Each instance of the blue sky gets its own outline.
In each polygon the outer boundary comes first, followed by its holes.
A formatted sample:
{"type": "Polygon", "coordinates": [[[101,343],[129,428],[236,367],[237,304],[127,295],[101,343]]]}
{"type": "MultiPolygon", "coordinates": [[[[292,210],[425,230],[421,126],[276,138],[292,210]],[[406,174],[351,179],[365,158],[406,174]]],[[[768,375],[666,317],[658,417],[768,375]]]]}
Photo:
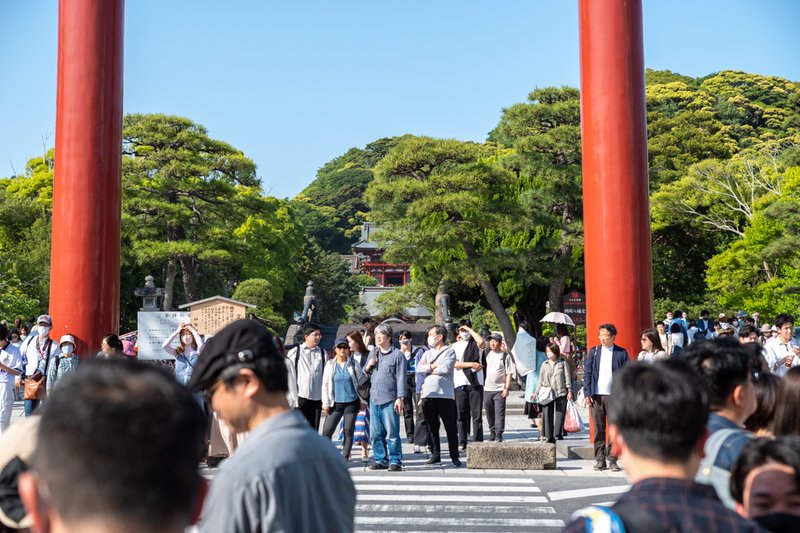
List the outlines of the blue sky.
{"type": "MultiPolygon", "coordinates": [[[[503,108],[523,100],[535,86],[579,85],[577,0],[477,1],[277,1],[127,0],[125,27],[125,112],[159,112],[185,116],[205,126],[211,136],[231,143],[255,161],[266,191],[280,197],[292,197],[313,180],[318,167],[354,146],[360,147],[379,138],[407,133],[481,141],[496,124],[503,108]]],[[[645,65],[699,77],[725,68],[800,80],[800,60],[796,25],[800,18],[800,3],[795,0],[644,0],[645,65]]],[[[57,0],[0,0],[0,177],[23,172],[27,158],[41,154],[43,136],[50,148],[54,145],[57,41],[57,0]]]]}

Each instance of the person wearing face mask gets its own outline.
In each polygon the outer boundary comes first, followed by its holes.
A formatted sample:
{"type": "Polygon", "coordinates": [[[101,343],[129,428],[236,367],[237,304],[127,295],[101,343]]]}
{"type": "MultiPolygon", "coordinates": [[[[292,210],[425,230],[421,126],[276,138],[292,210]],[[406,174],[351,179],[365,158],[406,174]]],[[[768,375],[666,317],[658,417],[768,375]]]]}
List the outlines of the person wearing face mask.
{"type": "Polygon", "coordinates": [[[462,318],[459,322],[458,333],[458,339],[452,346],[456,356],[454,379],[458,431],[460,447],[462,451],[466,450],[470,426],[472,422],[472,439],[476,442],[483,442],[482,423],[482,416],[484,373],[483,366],[481,362],[484,348],[486,344],[484,339],[471,328],[471,320],[462,318]]]}
{"type": "Polygon", "coordinates": [[[14,396],[14,388],[15,378],[21,374],[23,367],[23,361],[18,349],[6,339],[8,332],[6,326],[0,324],[0,436],[9,427],[13,408],[14,396]]]}
{"type": "MultiPolygon", "coordinates": [[[[412,334],[407,330],[401,330],[398,334],[398,340],[401,352],[404,356],[406,360],[406,395],[404,399],[404,419],[407,442],[414,445],[415,439],[415,427],[414,414],[418,401],[416,390],[416,376],[415,363],[424,351],[422,347],[416,347],[412,345],[412,334]]],[[[419,453],[419,446],[415,445],[414,453],[419,453]]]]}
{"type": "Polygon", "coordinates": [[[766,438],[755,439],[746,445],[733,468],[730,487],[731,494],[735,502],[735,509],[740,515],[755,521],[770,531],[777,532],[795,532],[800,530],[800,437],[792,437],[766,438]]]}
{"type": "Polygon", "coordinates": [[[456,425],[456,409],[454,397],[454,368],[456,357],[454,350],[446,345],[447,329],[440,325],[435,325],[428,330],[427,342],[430,349],[422,355],[416,366],[416,371],[423,381],[421,391],[423,416],[429,429],[431,454],[426,464],[437,464],[441,462],[441,444],[439,435],[440,419],[445,428],[452,465],[457,467],[462,464],[459,458],[458,441],[458,433],[456,425]]]}
{"type": "Polygon", "coordinates": [[[75,353],[75,341],[72,335],[67,334],[61,337],[59,344],[59,349],[60,353],[55,356],[49,366],[46,385],[46,389],[48,393],[56,387],[57,383],[67,375],[77,369],[79,365],[79,358],[75,353]]]}
{"type": "MultiPolygon", "coordinates": [[[[36,321],[37,326],[33,333],[28,336],[20,347],[20,352],[23,358],[25,370],[24,380],[31,380],[38,381],[47,377],[50,360],[60,353],[58,346],[49,336],[52,325],[52,318],[48,315],[40,315],[36,321]]],[[[24,399],[24,416],[30,416],[46,396],[46,387],[42,387],[35,399],[24,399]]]]}

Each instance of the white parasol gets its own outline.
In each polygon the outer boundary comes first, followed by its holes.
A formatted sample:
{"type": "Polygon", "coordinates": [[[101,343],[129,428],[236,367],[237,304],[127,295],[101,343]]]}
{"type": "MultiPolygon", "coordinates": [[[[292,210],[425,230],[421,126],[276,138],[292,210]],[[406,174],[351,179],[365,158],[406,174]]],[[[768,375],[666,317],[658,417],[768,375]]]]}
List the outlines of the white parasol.
{"type": "Polygon", "coordinates": [[[571,318],[567,314],[559,312],[550,312],[544,317],[539,322],[546,323],[563,324],[571,326],[575,326],[575,325],[571,318]]]}

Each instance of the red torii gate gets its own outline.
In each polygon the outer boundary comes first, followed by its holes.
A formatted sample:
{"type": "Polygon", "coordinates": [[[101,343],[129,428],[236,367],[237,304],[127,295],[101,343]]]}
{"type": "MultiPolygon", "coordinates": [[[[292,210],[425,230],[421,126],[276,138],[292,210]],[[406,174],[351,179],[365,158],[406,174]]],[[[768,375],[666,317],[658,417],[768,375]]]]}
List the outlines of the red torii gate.
{"type": "MultiPolygon", "coordinates": [[[[50,306],[55,334],[71,333],[76,337],[80,354],[97,348],[104,333],[119,331],[122,94],[123,86],[123,32],[124,0],[59,0],[58,74],[50,306]]],[[[618,342],[632,355],[638,352],[640,332],[652,322],[652,277],[649,217],[641,0],[579,0],[581,63],[581,92],[587,320],[590,343],[600,323],[612,322],[619,328],[618,342]]]]}

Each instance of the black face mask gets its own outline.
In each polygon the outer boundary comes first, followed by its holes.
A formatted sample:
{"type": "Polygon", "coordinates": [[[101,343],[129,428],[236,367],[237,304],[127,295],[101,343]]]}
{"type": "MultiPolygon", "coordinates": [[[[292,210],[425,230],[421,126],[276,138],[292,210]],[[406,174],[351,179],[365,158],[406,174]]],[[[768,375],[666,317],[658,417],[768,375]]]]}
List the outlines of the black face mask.
{"type": "Polygon", "coordinates": [[[784,513],[772,513],[755,518],[754,521],[764,528],[774,533],[794,533],[800,530],[800,516],[784,513]]]}

